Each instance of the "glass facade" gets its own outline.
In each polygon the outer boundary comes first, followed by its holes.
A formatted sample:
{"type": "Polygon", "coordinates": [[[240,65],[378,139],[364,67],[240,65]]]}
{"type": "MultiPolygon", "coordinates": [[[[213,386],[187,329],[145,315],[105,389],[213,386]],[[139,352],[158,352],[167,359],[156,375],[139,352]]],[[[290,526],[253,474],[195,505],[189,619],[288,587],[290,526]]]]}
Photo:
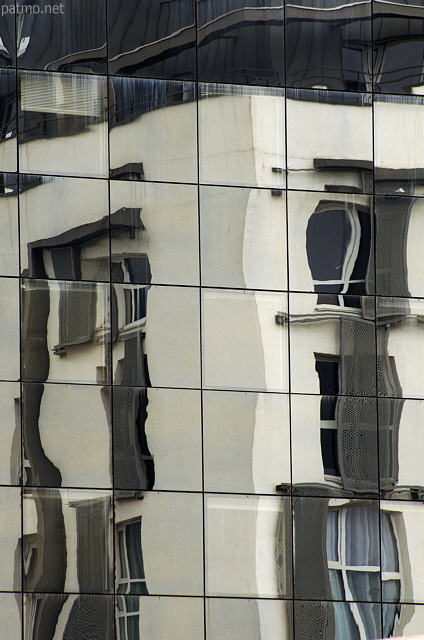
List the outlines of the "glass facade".
{"type": "Polygon", "coordinates": [[[2,0],[0,12],[0,635],[9,640],[310,640],[368,640],[420,634],[424,628],[424,262],[424,1],[232,0],[2,0]]]}

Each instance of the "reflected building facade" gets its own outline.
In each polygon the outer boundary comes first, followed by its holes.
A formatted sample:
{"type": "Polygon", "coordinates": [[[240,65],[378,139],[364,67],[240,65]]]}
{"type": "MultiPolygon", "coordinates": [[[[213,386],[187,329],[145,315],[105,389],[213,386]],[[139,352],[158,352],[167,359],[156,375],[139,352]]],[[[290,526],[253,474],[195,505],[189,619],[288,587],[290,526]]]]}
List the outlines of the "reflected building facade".
{"type": "Polygon", "coordinates": [[[0,301],[0,402],[1,406],[0,489],[0,629],[9,640],[169,640],[372,640],[420,633],[424,627],[424,428],[424,297],[422,249],[424,234],[424,2],[301,0],[284,4],[276,0],[81,0],[59,4],[30,1],[0,3],[0,301]]]}

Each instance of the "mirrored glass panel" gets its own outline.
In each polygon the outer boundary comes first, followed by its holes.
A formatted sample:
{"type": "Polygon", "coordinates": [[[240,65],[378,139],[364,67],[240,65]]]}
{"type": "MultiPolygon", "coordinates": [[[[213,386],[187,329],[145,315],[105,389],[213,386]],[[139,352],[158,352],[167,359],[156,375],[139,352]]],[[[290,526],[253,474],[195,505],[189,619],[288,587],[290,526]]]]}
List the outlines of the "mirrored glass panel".
{"type": "Polygon", "coordinates": [[[419,636],[423,628],[424,622],[424,606],[403,604],[401,605],[394,603],[383,603],[382,607],[383,617],[383,631],[382,636],[387,637],[399,637],[404,634],[407,636],[419,636]]]}
{"type": "MultiPolygon", "coordinates": [[[[21,549],[20,545],[21,529],[21,516],[20,512],[21,504],[20,488],[10,487],[0,487],[0,541],[2,552],[0,558],[0,589],[3,591],[17,591],[21,589],[21,549]]],[[[2,603],[0,598],[0,617],[2,603]]]]}
{"type": "Polygon", "coordinates": [[[294,534],[294,594],[296,598],[318,600],[368,601],[380,602],[381,596],[380,562],[379,509],[378,501],[318,497],[314,498],[302,498],[294,497],[293,502],[294,534]]]}
{"type": "Polygon", "coordinates": [[[10,640],[21,640],[22,636],[22,615],[21,594],[5,593],[0,593],[0,631],[3,637],[7,638],[10,640]]]}
{"type": "Polygon", "coordinates": [[[126,386],[153,386],[200,387],[200,314],[199,293],[197,289],[185,287],[171,287],[125,284],[113,286],[112,304],[113,308],[113,379],[115,384],[126,386]]]}
{"type": "Polygon", "coordinates": [[[424,312],[424,300],[411,298],[377,298],[378,342],[378,358],[380,365],[382,381],[385,385],[383,390],[379,390],[381,396],[423,398],[424,369],[422,356],[424,348],[424,327],[422,319],[424,312]]]}
{"type": "Polygon", "coordinates": [[[371,9],[371,1],[367,0],[358,4],[352,0],[345,2],[338,0],[299,0],[286,4],[286,40],[287,86],[354,91],[370,91],[372,87],[371,9]]]}
{"type": "Polygon", "coordinates": [[[0,1],[0,9],[2,18],[0,22],[0,67],[7,67],[16,66],[15,24],[15,1],[5,0],[0,1]]]}
{"type": "Polygon", "coordinates": [[[165,78],[195,79],[196,36],[195,31],[195,11],[194,0],[167,0],[159,2],[155,0],[107,0],[108,14],[109,73],[121,75],[133,75],[146,77],[165,78]]]}
{"type": "Polygon", "coordinates": [[[118,595],[116,601],[117,640],[123,640],[137,638],[154,638],[158,640],[168,640],[171,636],[177,640],[204,640],[203,600],[198,598],[174,597],[158,597],[126,596],[118,595]]]}
{"type": "Polygon", "coordinates": [[[0,236],[0,275],[6,275],[15,276],[19,275],[18,225],[18,182],[16,174],[0,173],[0,219],[2,227],[2,232],[0,236]]]}
{"type": "Polygon", "coordinates": [[[287,317],[287,298],[285,294],[248,291],[206,289],[202,291],[203,351],[203,387],[214,388],[268,391],[288,391],[288,361],[287,328],[281,320],[287,317]]]}
{"type": "Polygon", "coordinates": [[[202,501],[201,494],[188,494],[173,492],[139,492],[121,491],[115,492],[116,592],[121,595],[173,594],[178,595],[203,595],[202,525],[202,501]]]}
{"type": "MultiPolygon", "coordinates": [[[[377,402],[375,398],[364,398],[330,395],[312,396],[292,395],[291,401],[292,449],[292,470],[293,492],[298,495],[359,496],[377,496],[379,487],[378,477],[379,473],[377,421],[377,402]]],[[[316,367],[319,378],[321,392],[336,393],[339,385],[338,372],[338,363],[316,359],[316,367]]]]}
{"type": "Polygon", "coordinates": [[[19,383],[0,382],[0,389],[0,485],[13,485],[20,484],[21,474],[21,430],[20,387],[19,383]]]}
{"type": "Polygon", "coordinates": [[[21,269],[24,274],[34,277],[75,280],[89,280],[104,281],[110,279],[109,248],[109,231],[112,235],[124,232],[130,233],[132,220],[131,216],[123,211],[111,216],[109,224],[107,182],[102,180],[48,177],[27,174],[23,176],[25,188],[20,195],[20,221],[21,269]],[[55,202],[60,208],[52,206],[55,202]]]}
{"type": "Polygon", "coordinates": [[[180,284],[199,285],[199,265],[197,188],[193,185],[124,182],[112,181],[110,187],[111,222],[116,215],[128,217],[129,225],[114,232],[111,238],[112,264],[112,277],[115,282],[127,282],[145,284],[180,284]]]}
{"type": "Polygon", "coordinates": [[[36,72],[20,72],[19,151],[20,170],[24,172],[60,175],[75,175],[97,177],[107,176],[107,124],[106,79],[79,74],[67,74],[36,72]]]}
{"type": "Polygon", "coordinates": [[[372,132],[372,103],[370,95],[365,94],[319,90],[314,91],[302,89],[287,91],[287,147],[288,187],[347,193],[372,193],[372,163],[373,155],[372,132]]]}
{"type": "Polygon", "coordinates": [[[112,590],[111,525],[111,492],[91,489],[34,489],[24,489],[23,504],[23,568],[24,590],[31,592],[56,592],[104,593],[112,590]]]}
{"type": "Polygon", "coordinates": [[[318,295],[318,304],[330,304],[337,306],[350,306],[354,299],[362,295],[374,292],[374,229],[372,200],[370,196],[347,194],[331,194],[308,191],[288,191],[289,256],[290,262],[290,289],[296,291],[315,291],[318,295]]]}
{"type": "Polygon", "coordinates": [[[40,486],[107,487],[111,486],[111,466],[110,453],[111,441],[108,420],[110,413],[110,390],[106,387],[79,385],[24,383],[22,409],[24,482],[28,485],[40,486]]]}
{"type": "Polygon", "coordinates": [[[19,351],[19,280],[10,278],[0,278],[0,375],[0,379],[5,380],[18,380],[20,374],[19,351]]]}
{"type": "Polygon", "coordinates": [[[284,86],[285,77],[284,60],[284,6],[280,0],[211,0],[197,0],[198,20],[198,51],[199,79],[204,81],[284,86]]]}
{"type": "MultiPolygon", "coordinates": [[[[0,69],[0,171],[10,171],[12,172],[17,170],[17,145],[16,94],[16,73],[13,71],[0,69]]],[[[1,30],[0,33],[0,61],[2,52],[1,41],[1,30]]],[[[0,21],[1,24],[0,29],[4,27],[3,18],[0,21]]],[[[0,11],[3,9],[0,4],[0,11]]]]}
{"type": "Polygon", "coordinates": [[[31,0],[19,1],[19,34],[17,44],[18,65],[23,68],[51,71],[83,72],[106,73],[106,27],[105,0],[74,0],[55,4],[49,0],[37,0],[37,9],[31,0]]]}
{"type": "Polygon", "coordinates": [[[424,35],[422,25],[424,14],[424,5],[422,0],[414,0],[410,2],[396,2],[392,0],[373,0],[373,43],[374,51],[373,55],[374,69],[374,91],[392,93],[423,94],[423,79],[424,57],[423,53],[424,35]]]}
{"type": "Polygon", "coordinates": [[[180,182],[197,182],[197,114],[195,98],[195,83],[186,81],[154,80],[127,78],[111,78],[109,88],[110,112],[110,178],[125,180],[154,180],[180,182]]]}
{"type": "Polygon", "coordinates": [[[345,638],[352,640],[372,640],[382,637],[381,624],[381,605],[377,603],[353,602],[307,601],[294,601],[294,616],[295,640],[309,640],[313,634],[321,634],[317,637],[325,637],[329,640],[341,640],[345,638]]]}
{"type": "Polygon", "coordinates": [[[24,618],[25,640],[44,640],[48,638],[72,639],[81,638],[85,635],[94,638],[101,638],[105,640],[113,640],[113,633],[114,611],[113,596],[101,595],[85,595],[43,594],[24,594],[24,618]]]}
{"type": "Polygon", "coordinates": [[[22,287],[22,376],[26,381],[41,382],[68,382],[106,384],[110,378],[110,313],[109,285],[99,283],[37,280],[24,280],[22,287]]]}
{"type": "Polygon", "coordinates": [[[204,183],[247,186],[266,186],[280,190],[285,184],[285,110],[284,89],[217,84],[201,84],[199,88],[199,125],[200,181],[204,183]]]}
{"type": "Polygon", "coordinates": [[[291,568],[291,520],[289,499],[269,496],[246,496],[207,494],[205,498],[206,516],[206,591],[208,595],[278,598],[290,597],[292,581],[291,568]]]}
{"type": "Polygon", "coordinates": [[[266,190],[214,187],[200,187],[201,268],[202,284],[208,286],[261,289],[283,289],[287,288],[286,225],[286,210],[285,193],[281,190],[266,190]]]}
{"type": "Polygon", "coordinates": [[[424,528],[424,508],[421,495],[414,502],[398,500],[382,500],[380,516],[381,520],[382,568],[382,597],[383,601],[394,603],[403,602],[424,602],[424,590],[422,578],[422,570],[424,563],[424,557],[421,541],[424,528]]]}
{"type": "MultiPolygon", "coordinates": [[[[291,390],[297,393],[313,393],[327,395],[366,396],[375,396],[377,387],[376,380],[376,349],[375,298],[368,296],[358,296],[319,294],[289,294],[290,310],[291,390]],[[330,370],[333,381],[330,386],[320,378],[320,372],[330,370]],[[325,389],[334,388],[330,393],[325,389]]],[[[388,375],[385,369],[379,372],[379,382],[381,393],[387,395],[388,375]]],[[[391,367],[385,351],[380,367],[391,367]]],[[[283,324],[287,322],[287,316],[281,316],[279,320],[283,324]]]]}
{"type": "Polygon", "coordinates": [[[421,133],[424,129],[424,97],[416,96],[378,95],[374,95],[374,169],[375,189],[376,193],[398,196],[424,195],[424,151],[420,143],[421,133]]]}
{"type": "Polygon", "coordinates": [[[206,391],[203,395],[203,431],[205,490],[212,491],[255,493],[276,493],[281,490],[287,490],[290,484],[290,434],[288,404],[288,396],[282,394],[206,391]]]}
{"type": "Polygon", "coordinates": [[[383,490],[386,498],[409,500],[420,500],[424,495],[424,472],[422,464],[423,438],[422,427],[424,416],[424,401],[416,400],[405,400],[401,398],[380,398],[378,402],[379,412],[379,443],[381,464],[385,470],[383,490]]]}
{"type": "Polygon", "coordinates": [[[292,619],[290,609],[291,605],[284,601],[214,598],[206,598],[206,640],[221,640],[226,637],[235,640],[289,640],[293,638],[291,631],[292,619]]]}
{"type": "MultiPolygon", "coordinates": [[[[424,237],[423,217],[424,209],[424,198],[416,198],[404,182],[405,191],[411,194],[407,196],[395,195],[380,195],[375,197],[376,245],[376,289],[378,294],[389,296],[421,296],[424,292],[424,287],[422,281],[422,241],[424,237]]],[[[395,184],[401,185],[401,182],[395,184]]]]}
{"type": "Polygon", "coordinates": [[[113,403],[112,408],[114,467],[114,487],[121,489],[138,489],[189,490],[200,491],[202,487],[201,446],[201,424],[200,391],[176,389],[157,389],[142,387],[115,386],[112,391],[113,403]]]}

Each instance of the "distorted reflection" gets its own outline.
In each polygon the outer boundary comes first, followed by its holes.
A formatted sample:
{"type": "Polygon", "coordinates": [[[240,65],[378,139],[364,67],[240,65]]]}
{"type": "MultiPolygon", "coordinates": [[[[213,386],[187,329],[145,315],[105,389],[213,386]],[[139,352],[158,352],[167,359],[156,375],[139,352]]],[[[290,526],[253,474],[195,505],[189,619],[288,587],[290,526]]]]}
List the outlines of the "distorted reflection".
{"type": "Polygon", "coordinates": [[[266,190],[223,187],[200,187],[200,245],[202,284],[208,286],[239,288],[283,290],[287,288],[286,224],[286,201],[282,190],[266,190]]]}
{"type": "Polygon", "coordinates": [[[111,78],[109,87],[110,113],[110,178],[127,180],[155,180],[185,182],[196,182],[197,178],[196,108],[195,97],[196,87],[194,82],[137,79],[133,78],[111,78]]]}
{"type": "Polygon", "coordinates": [[[17,145],[16,140],[17,136],[16,103],[16,72],[9,70],[4,70],[0,69],[0,167],[1,171],[17,171],[17,145]]]}
{"type": "Polygon", "coordinates": [[[22,545],[24,590],[32,592],[54,592],[106,593],[113,590],[112,577],[111,530],[111,492],[88,489],[73,490],[69,489],[33,489],[25,489],[23,501],[23,536],[22,545]]]}
{"type": "Polygon", "coordinates": [[[158,2],[154,0],[107,0],[108,18],[108,31],[109,73],[122,75],[195,80],[196,43],[195,24],[195,9],[193,0],[173,0],[169,2],[158,2]]]}
{"type": "Polygon", "coordinates": [[[67,175],[77,175],[98,177],[107,176],[107,158],[108,140],[106,89],[106,79],[99,76],[90,76],[79,74],[64,74],[27,71],[20,73],[20,112],[19,116],[20,170],[24,172],[67,175]]]}
{"type": "Polygon", "coordinates": [[[203,81],[284,86],[285,77],[284,68],[284,43],[282,26],[284,25],[284,4],[279,0],[203,0],[197,0],[198,18],[198,49],[199,79],[203,81]]]}
{"type": "Polygon", "coordinates": [[[79,640],[85,636],[92,638],[102,638],[102,640],[113,640],[113,596],[99,595],[61,595],[36,593],[38,594],[25,594],[24,601],[24,640],[67,640],[79,640]]]}
{"type": "Polygon", "coordinates": [[[269,186],[277,190],[285,185],[285,109],[284,90],[275,88],[218,84],[200,84],[199,89],[199,145],[200,181],[204,183],[245,186],[269,186]]]}
{"type": "Polygon", "coordinates": [[[239,640],[288,640],[293,638],[292,631],[293,621],[290,609],[291,605],[283,601],[243,599],[215,598],[206,598],[206,637],[210,640],[220,640],[224,638],[233,638],[239,640]]]}
{"type": "Polygon", "coordinates": [[[15,15],[11,12],[9,12],[10,3],[6,0],[2,0],[0,3],[0,7],[2,15],[2,19],[0,22],[0,67],[7,67],[16,66],[15,26],[15,15]]]}
{"type": "Polygon", "coordinates": [[[23,0],[19,5],[17,20],[18,39],[17,44],[18,65],[23,68],[56,71],[106,73],[106,35],[105,0],[74,0],[53,6],[49,0],[37,0],[38,11],[31,11],[33,4],[32,0],[23,0]]]}
{"type": "MultiPolygon", "coordinates": [[[[18,221],[18,183],[16,174],[0,173],[0,217],[2,225],[2,233],[0,237],[0,275],[15,276],[19,275],[19,262],[18,239],[19,228],[18,221]]],[[[21,183],[21,191],[23,186],[21,183]]],[[[26,182],[23,179],[22,183],[26,182]]]]}
{"type": "Polygon", "coordinates": [[[218,495],[208,494],[206,500],[206,583],[207,595],[277,598],[290,598],[292,588],[291,571],[291,526],[290,499],[267,496],[218,495]]]}

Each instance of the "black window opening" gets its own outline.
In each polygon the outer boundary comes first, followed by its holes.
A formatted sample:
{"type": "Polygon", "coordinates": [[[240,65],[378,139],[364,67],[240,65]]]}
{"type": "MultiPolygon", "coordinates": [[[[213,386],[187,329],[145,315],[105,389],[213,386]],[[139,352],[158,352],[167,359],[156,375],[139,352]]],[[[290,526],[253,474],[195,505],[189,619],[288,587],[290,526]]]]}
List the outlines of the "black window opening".
{"type": "Polygon", "coordinates": [[[361,308],[361,296],[369,293],[367,280],[371,254],[371,244],[372,230],[370,210],[347,203],[322,202],[309,219],[306,234],[306,243],[308,262],[313,280],[314,291],[318,294],[317,304],[353,308],[361,308]]]}
{"type": "Polygon", "coordinates": [[[337,397],[339,392],[339,357],[335,355],[316,354],[315,368],[318,373],[321,398],[320,405],[320,436],[322,460],[324,469],[324,475],[331,480],[339,480],[341,476],[338,458],[338,438],[336,416],[337,397]]]}

